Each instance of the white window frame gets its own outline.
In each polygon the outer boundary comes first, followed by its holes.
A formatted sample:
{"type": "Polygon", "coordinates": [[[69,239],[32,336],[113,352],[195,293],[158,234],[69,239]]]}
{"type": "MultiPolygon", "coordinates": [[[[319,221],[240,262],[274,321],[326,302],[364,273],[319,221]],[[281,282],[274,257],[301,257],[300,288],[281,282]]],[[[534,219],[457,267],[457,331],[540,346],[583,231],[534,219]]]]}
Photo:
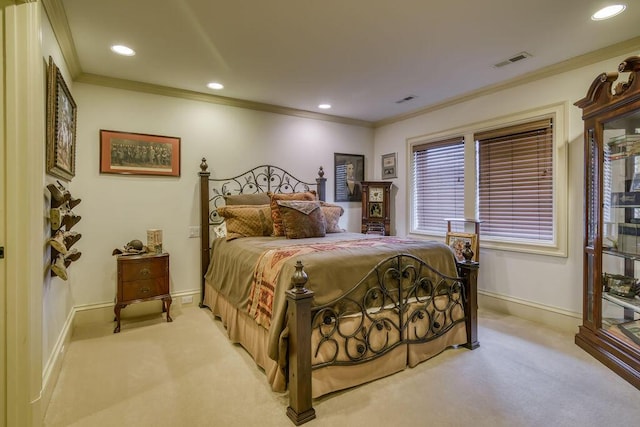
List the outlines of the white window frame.
{"type": "Polygon", "coordinates": [[[465,141],[465,206],[464,210],[466,218],[478,218],[477,162],[475,148],[474,133],[511,126],[549,117],[553,118],[553,144],[554,148],[553,159],[553,240],[548,243],[519,239],[490,238],[482,234],[482,224],[480,224],[480,247],[483,248],[564,257],[568,256],[568,135],[567,126],[568,104],[564,102],[468,125],[436,133],[414,137],[407,139],[407,149],[409,164],[407,171],[407,182],[409,187],[407,217],[410,235],[436,237],[443,237],[444,235],[427,234],[414,229],[413,170],[413,146],[446,139],[463,134],[465,141]]]}

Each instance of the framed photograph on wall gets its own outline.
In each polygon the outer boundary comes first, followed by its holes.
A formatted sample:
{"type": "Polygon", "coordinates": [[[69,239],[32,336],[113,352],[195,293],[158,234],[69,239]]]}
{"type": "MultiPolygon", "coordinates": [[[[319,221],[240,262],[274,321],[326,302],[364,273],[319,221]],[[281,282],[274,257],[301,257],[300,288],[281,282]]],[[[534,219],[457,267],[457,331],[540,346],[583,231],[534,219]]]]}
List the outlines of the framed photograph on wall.
{"type": "Polygon", "coordinates": [[[100,173],[170,176],[180,177],[180,138],[176,137],[163,136],[105,130],[100,130],[100,173]]]}
{"type": "Polygon", "coordinates": [[[385,154],[381,156],[382,164],[382,179],[388,179],[397,178],[397,153],[388,153],[390,154],[385,154]]]}
{"type": "Polygon", "coordinates": [[[336,202],[358,201],[362,200],[361,183],[364,179],[364,155],[359,155],[338,153],[334,153],[335,181],[335,189],[334,198],[336,202]]]}
{"type": "Polygon", "coordinates": [[[462,256],[462,252],[467,242],[471,243],[471,249],[473,253],[472,261],[477,261],[478,250],[477,243],[478,239],[476,233],[468,233],[448,232],[446,236],[446,244],[453,250],[456,260],[460,261],[464,261],[464,257],[462,256]]]}
{"type": "Polygon", "coordinates": [[[70,182],[75,175],[76,133],[77,107],[59,69],[55,64],[52,57],[49,57],[47,76],[46,141],[46,173],[70,182]]]}

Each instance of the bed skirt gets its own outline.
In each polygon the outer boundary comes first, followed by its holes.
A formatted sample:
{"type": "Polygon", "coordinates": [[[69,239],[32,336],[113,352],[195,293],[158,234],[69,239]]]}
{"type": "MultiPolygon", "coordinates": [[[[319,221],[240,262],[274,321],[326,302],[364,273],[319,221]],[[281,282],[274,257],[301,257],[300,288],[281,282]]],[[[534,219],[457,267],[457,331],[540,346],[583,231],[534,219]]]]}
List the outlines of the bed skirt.
{"type": "MultiPolygon", "coordinates": [[[[312,397],[316,398],[329,393],[349,388],[387,376],[403,370],[408,366],[413,367],[450,347],[466,343],[466,330],[464,322],[453,325],[453,329],[446,334],[430,342],[397,347],[380,358],[361,364],[346,366],[327,366],[312,370],[312,397]]],[[[268,331],[257,323],[244,312],[240,311],[230,304],[227,299],[206,283],[205,288],[204,304],[209,307],[215,317],[219,318],[226,329],[230,341],[241,345],[250,355],[259,367],[263,369],[273,392],[286,392],[286,373],[282,367],[268,356],[268,331]]],[[[317,344],[312,340],[312,349],[317,344]]],[[[319,359],[324,355],[320,354],[319,359]]]]}

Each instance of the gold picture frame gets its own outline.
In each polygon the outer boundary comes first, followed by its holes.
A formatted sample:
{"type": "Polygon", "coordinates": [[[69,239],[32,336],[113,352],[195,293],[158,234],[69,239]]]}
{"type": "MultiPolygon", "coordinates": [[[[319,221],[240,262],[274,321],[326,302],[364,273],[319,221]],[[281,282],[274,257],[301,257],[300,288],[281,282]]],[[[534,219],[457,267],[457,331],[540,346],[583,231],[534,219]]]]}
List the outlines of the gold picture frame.
{"type": "Polygon", "coordinates": [[[478,241],[478,236],[474,233],[470,233],[448,232],[446,236],[446,243],[453,251],[455,257],[457,261],[465,261],[464,257],[462,256],[462,252],[467,242],[471,242],[471,249],[473,252],[473,256],[471,261],[477,261],[478,253],[478,249],[477,245],[478,241]]]}
{"type": "Polygon", "coordinates": [[[100,173],[109,173],[113,174],[169,176],[180,177],[180,150],[181,138],[177,137],[155,135],[107,130],[100,130],[100,173]]]}
{"type": "Polygon", "coordinates": [[[70,182],[75,175],[76,137],[77,106],[69,90],[59,69],[50,55],[47,72],[47,91],[46,146],[46,173],[70,182]]]}

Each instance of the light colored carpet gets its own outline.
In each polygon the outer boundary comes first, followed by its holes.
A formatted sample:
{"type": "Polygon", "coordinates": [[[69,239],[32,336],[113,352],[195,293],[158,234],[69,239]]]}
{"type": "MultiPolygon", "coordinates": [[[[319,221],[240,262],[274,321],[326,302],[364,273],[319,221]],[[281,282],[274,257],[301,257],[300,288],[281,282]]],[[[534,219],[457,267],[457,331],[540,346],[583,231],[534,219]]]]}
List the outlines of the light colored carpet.
{"type": "MultiPolygon", "coordinates": [[[[555,331],[522,319],[485,311],[479,311],[479,349],[451,349],[417,367],[365,385],[314,400],[317,418],[305,425],[310,427],[343,425],[356,426],[617,426],[637,425],[640,418],[640,392],[598,362],[573,343],[573,335],[555,331]]],[[[228,342],[223,327],[207,310],[191,307],[173,312],[174,323],[167,323],[158,315],[123,321],[122,333],[112,335],[113,324],[93,324],[77,330],[65,356],[61,373],[44,419],[47,426],[294,426],[285,415],[287,396],[271,392],[263,374],[241,348],[228,342]]]]}

